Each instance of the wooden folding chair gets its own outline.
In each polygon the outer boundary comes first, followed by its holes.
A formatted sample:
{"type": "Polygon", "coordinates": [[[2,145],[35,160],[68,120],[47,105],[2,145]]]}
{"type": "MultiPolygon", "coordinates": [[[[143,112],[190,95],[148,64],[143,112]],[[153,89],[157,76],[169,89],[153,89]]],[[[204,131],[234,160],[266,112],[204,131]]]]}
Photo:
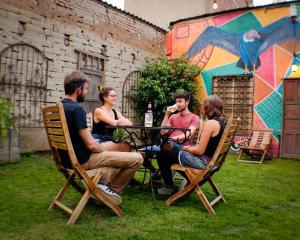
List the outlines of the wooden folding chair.
{"type": "Polygon", "coordinates": [[[273,129],[252,129],[247,139],[240,148],[238,155],[237,161],[240,162],[256,163],[261,164],[263,161],[266,155],[268,155],[272,159],[272,155],[267,152],[268,148],[271,144],[272,137],[273,133],[273,129]],[[243,152],[252,157],[249,160],[241,159],[243,152]]]}
{"type": "Polygon", "coordinates": [[[113,172],[117,169],[105,167],[91,170],[86,170],[78,163],[70,137],[66,120],[62,103],[59,103],[55,105],[44,107],[43,110],[44,123],[49,143],[54,161],[59,172],[60,172],[65,176],[66,180],[64,184],[50,205],[49,210],[55,207],[59,207],[69,214],[71,216],[66,224],[74,224],[87,202],[91,197],[103,203],[109,207],[121,218],[122,210],[96,187],[96,185],[99,181],[103,173],[113,172]],[[82,194],[82,197],[74,209],[67,207],[61,200],[70,185],[82,194]]]}
{"type": "Polygon", "coordinates": [[[198,195],[201,201],[209,212],[215,214],[213,207],[213,205],[220,201],[225,202],[225,200],[221,193],[212,179],[213,174],[217,172],[221,167],[226,157],[232,143],[241,119],[234,120],[231,118],[229,118],[217,148],[212,158],[207,167],[202,170],[176,164],[172,165],[170,169],[178,171],[183,171],[186,175],[189,181],[188,185],[184,188],[176,193],[166,200],[165,204],[169,205],[194,189],[198,195]],[[211,201],[209,201],[200,187],[202,185],[207,182],[208,182],[217,197],[211,201]]]}

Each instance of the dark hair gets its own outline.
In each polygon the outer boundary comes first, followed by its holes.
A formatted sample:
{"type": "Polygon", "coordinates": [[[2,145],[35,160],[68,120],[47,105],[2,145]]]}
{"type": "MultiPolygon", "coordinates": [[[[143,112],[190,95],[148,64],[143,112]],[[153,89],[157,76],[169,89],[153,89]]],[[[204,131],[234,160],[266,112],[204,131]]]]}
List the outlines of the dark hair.
{"type": "Polygon", "coordinates": [[[225,116],[223,112],[223,102],[219,96],[215,95],[210,95],[204,100],[203,107],[205,115],[208,119],[217,119],[225,116]]]}
{"type": "Polygon", "coordinates": [[[114,91],[114,89],[110,87],[106,87],[102,89],[100,87],[99,94],[99,99],[102,104],[106,103],[105,102],[104,97],[109,95],[109,94],[113,89],[114,91]]]}
{"type": "Polygon", "coordinates": [[[190,94],[188,92],[184,91],[180,91],[174,94],[174,98],[175,100],[181,98],[185,99],[185,101],[190,101],[190,94]]]}
{"type": "Polygon", "coordinates": [[[76,70],[65,76],[64,83],[64,87],[65,93],[66,95],[73,94],[78,87],[83,87],[84,83],[90,81],[89,77],[82,72],[76,70]]]}

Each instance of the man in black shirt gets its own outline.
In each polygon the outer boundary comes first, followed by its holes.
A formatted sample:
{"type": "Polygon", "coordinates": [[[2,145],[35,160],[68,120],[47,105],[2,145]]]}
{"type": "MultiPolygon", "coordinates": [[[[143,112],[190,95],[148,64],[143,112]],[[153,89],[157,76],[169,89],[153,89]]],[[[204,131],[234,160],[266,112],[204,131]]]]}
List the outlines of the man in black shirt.
{"type": "Polygon", "coordinates": [[[74,71],[65,77],[64,82],[65,96],[62,102],[64,106],[64,110],[72,143],[78,162],[87,170],[102,167],[114,167],[120,169],[111,176],[106,176],[102,177],[97,187],[117,204],[121,204],[122,200],[119,195],[127,185],[133,176],[136,170],[139,168],[143,161],[142,157],[139,153],[129,152],[119,152],[107,151],[104,144],[102,144],[93,138],[87,127],[86,114],[83,108],[79,103],[84,101],[85,96],[88,92],[88,88],[89,78],[83,73],[79,71],[74,71]]]}

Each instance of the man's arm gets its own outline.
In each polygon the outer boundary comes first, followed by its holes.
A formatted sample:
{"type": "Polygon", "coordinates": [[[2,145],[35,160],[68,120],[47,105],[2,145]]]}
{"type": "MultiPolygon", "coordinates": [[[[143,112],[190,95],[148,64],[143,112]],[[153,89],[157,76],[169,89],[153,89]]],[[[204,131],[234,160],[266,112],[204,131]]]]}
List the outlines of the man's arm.
{"type": "Polygon", "coordinates": [[[98,153],[101,152],[105,151],[105,150],[101,144],[95,139],[92,136],[88,128],[84,128],[79,130],[79,134],[85,144],[86,147],[92,152],[98,153]]]}
{"type": "MultiPolygon", "coordinates": [[[[164,118],[161,124],[161,126],[171,126],[170,121],[170,116],[171,112],[167,111],[166,112],[164,118]]],[[[165,130],[161,130],[161,135],[163,135],[167,133],[169,131],[165,130]]]]}
{"type": "Polygon", "coordinates": [[[186,139],[190,139],[193,135],[194,137],[195,132],[197,128],[194,126],[189,126],[189,128],[191,132],[190,134],[188,133],[185,134],[183,133],[176,136],[171,137],[171,139],[175,140],[176,141],[181,141],[186,139]]]}

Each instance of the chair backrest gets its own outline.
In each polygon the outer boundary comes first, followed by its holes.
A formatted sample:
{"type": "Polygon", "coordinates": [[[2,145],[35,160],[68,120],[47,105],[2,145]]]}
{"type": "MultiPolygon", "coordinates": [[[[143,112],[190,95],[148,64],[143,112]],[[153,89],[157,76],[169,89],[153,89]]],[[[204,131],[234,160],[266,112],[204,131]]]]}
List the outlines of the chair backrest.
{"type": "Polygon", "coordinates": [[[261,149],[265,149],[266,146],[271,143],[270,142],[273,134],[273,129],[252,129],[248,138],[248,146],[252,148],[261,149]]]}
{"type": "Polygon", "coordinates": [[[63,169],[64,161],[69,160],[71,164],[71,167],[75,170],[75,174],[81,179],[83,179],[90,187],[92,183],[93,184],[91,180],[85,171],[85,169],[79,164],[73,148],[69,133],[68,127],[62,103],[58,103],[55,105],[47,106],[42,109],[45,127],[48,139],[49,144],[51,149],[52,155],[59,170],[63,169]],[[63,158],[69,158],[67,159],[61,159],[63,158]]]}
{"type": "Polygon", "coordinates": [[[221,138],[213,156],[206,169],[208,173],[212,168],[216,168],[219,169],[222,165],[225,160],[226,157],[232,144],[239,125],[240,123],[240,118],[234,119],[231,116],[227,121],[227,123],[221,138]]]}

